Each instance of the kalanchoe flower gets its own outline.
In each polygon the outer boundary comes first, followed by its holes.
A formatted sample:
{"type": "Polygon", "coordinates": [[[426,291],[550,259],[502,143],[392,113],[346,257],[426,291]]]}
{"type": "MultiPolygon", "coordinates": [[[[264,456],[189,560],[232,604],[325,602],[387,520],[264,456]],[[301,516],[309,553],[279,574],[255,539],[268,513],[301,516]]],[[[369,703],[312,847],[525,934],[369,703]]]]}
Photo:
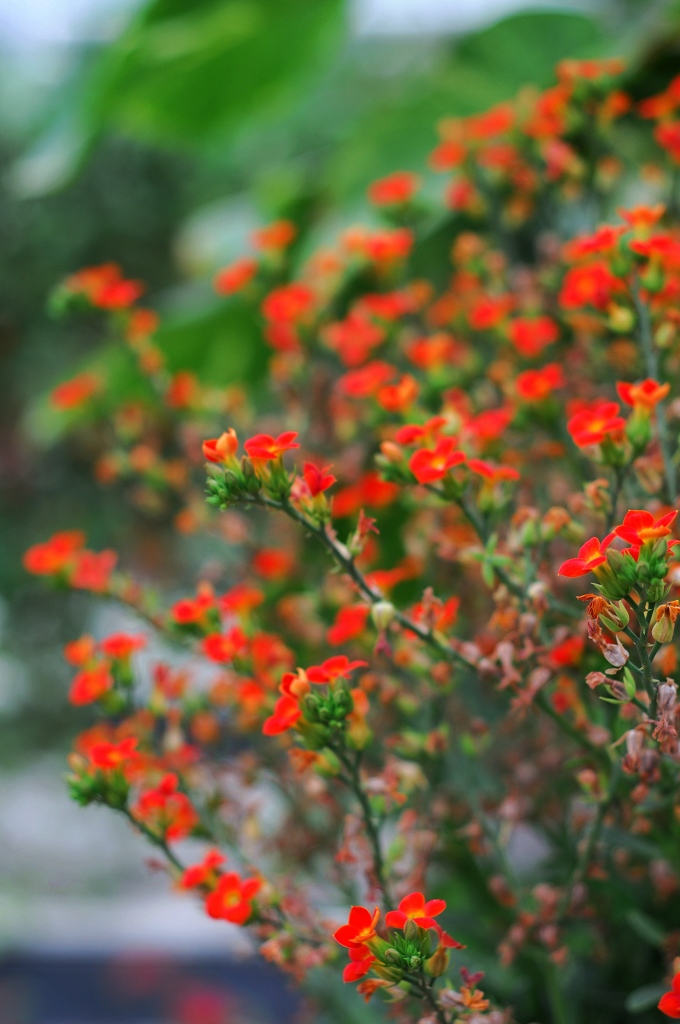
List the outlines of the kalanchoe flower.
{"type": "Polygon", "coordinates": [[[646,543],[653,542],[669,535],[678,513],[677,510],[667,513],[655,521],[653,514],[645,510],[629,510],[624,517],[623,523],[614,529],[615,534],[633,546],[641,546],[646,543]]]}
{"type": "Polygon", "coordinates": [[[275,438],[266,434],[257,434],[245,441],[244,446],[247,453],[252,459],[265,462],[275,460],[281,457],[286,451],[299,448],[300,444],[295,441],[298,435],[295,431],[286,431],[275,438]]]}
{"type": "Polygon", "coordinates": [[[680,1019],[680,971],[673,976],[671,990],[663,995],[658,1004],[658,1009],[669,1018],[676,1019],[680,1019]]]}
{"type": "Polygon", "coordinates": [[[442,479],[451,468],[460,465],[466,461],[466,457],[463,452],[456,450],[456,439],[449,437],[445,437],[440,439],[434,449],[420,449],[413,454],[409,461],[409,467],[419,484],[430,483],[442,479]]]}
{"type": "Polygon", "coordinates": [[[661,384],[653,379],[649,378],[638,384],[634,384],[623,382],[617,382],[616,388],[619,396],[623,402],[634,407],[635,411],[648,415],[670,392],[670,383],[661,384]]]}
{"type": "Polygon", "coordinates": [[[236,433],[233,428],[229,428],[229,430],[225,432],[218,438],[205,440],[202,446],[203,454],[208,461],[216,463],[222,463],[230,465],[236,462],[235,456],[238,449],[238,441],[236,433]]]}
{"type": "Polygon", "coordinates": [[[205,905],[208,915],[214,918],[221,919],[243,926],[251,917],[253,913],[253,901],[262,888],[262,880],[256,877],[249,878],[244,880],[234,871],[220,876],[214,889],[206,898],[205,905]]]}
{"type": "Polygon", "coordinates": [[[330,465],[320,469],[314,463],[306,462],[303,468],[303,477],[311,496],[316,497],[331,487],[336,481],[336,477],[329,473],[330,465]]]}
{"type": "Polygon", "coordinates": [[[569,420],[567,424],[568,431],[577,446],[583,448],[601,444],[606,438],[616,443],[622,439],[626,421],[619,415],[621,407],[615,402],[604,402],[600,401],[575,413],[569,420]]]}
{"type": "Polygon", "coordinates": [[[579,577],[587,574],[606,562],[606,549],[614,538],[613,532],[601,541],[595,537],[591,538],[580,548],[578,557],[566,560],[560,567],[557,574],[569,577],[579,577]]]}
{"type": "Polygon", "coordinates": [[[380,915],[380,910],[376,907],[373,914],[366,908],[362,906],[353,906],[350,910],[348,923],[335,930],[334,937],[340,945],[350,948],[362,948],[377,935],[376,928],[380,915]]]}
{"type": "Polygon", "coordinates": [[[408,203],[418,189],[420,180],[417,174],[405,171],[397,171],[372,183],[368,190],[368,198],[375,206],[394,206],[408,203]]]}
{"type": "Polygon", "coordinates": [[[431,900],[426,902],[423,894],[419,892],[414,892],[403,898],[400,902],[397,910],[387,912],[385,920],[388,927],[403,929],[408,920],[413,920],[419,926],[425,928],[434,928],[436,924],[433,919],[446,909],[446,902],[440,899],[431,900]]]}

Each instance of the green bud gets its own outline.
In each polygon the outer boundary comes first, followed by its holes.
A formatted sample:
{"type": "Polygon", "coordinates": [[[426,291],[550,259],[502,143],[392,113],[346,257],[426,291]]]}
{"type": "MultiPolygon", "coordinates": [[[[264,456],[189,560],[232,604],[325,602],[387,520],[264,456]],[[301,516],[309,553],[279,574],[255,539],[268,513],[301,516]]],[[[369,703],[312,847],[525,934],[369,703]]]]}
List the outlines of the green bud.
{"type": "Polygon", "coordinates": [[[408,919],[404,925],[403,932],[406,939],[410,941],[414,941],[419,938],[420,930],[419,926],[412,919],[408,919]]]}
{"type": "Polygon", "coordinates": [[[371,609],[371,617],[376,628],[381,631],[385,630],[389,624],[393,621],[395,614],[395,609],[393,603],[383,600],[375,603],[371,609]]]}

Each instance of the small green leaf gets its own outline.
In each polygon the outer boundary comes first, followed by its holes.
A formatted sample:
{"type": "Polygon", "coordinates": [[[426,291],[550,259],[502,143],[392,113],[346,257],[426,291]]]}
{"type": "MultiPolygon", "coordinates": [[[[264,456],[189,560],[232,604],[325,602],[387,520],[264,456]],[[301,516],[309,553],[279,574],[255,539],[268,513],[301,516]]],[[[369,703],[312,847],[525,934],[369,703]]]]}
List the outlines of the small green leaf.
{"type": "Polygon", "coordinates": [[[630,993],[625,1002],[625,1010],[630,1013],[639,1013],[651,1008],[656,1005],[666,989],[664,985],[655,983],[643,986],[630,993]]]}
{"type": "Polygon", "coordinates": [[[659,947],[663,947],[666,940],[666,934],[657,921],[640,911],[632,908],[626,915],[629,924],[639,937],[651,945],[659,947]]]}

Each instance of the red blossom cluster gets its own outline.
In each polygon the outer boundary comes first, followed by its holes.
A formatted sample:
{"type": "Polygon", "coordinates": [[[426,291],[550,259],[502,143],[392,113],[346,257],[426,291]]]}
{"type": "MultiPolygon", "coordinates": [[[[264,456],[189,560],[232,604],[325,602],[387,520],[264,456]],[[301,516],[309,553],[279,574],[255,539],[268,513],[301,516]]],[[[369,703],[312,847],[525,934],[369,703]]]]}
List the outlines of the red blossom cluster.
{"type": "Polygon", "coordinates": [[[177,887],[198,894],[210,916],[250,927],[264,955],[300,980],[347,948],[343,974],[367,998],[382,990],[398,1021],[441,1024],[575,1019],[617,1024],[626,1006],[652,1006],[664,968],[675,977],[658,1010],[680,1019],[678,976],[680,758],[674,629],[680,610],[677,530],[680,414],[680,231],[674,187],[680,153],[680,77],[655,96],[639,97],[620,61],[562,62],[553,85],[468,117],[443,119],[427,171],[397,171],[368,186],[369,221],[304,259],[300,225],[280,219],[253,234],[250,252],[216,274],[215,290],[251,317],[270,351],[267,385],[222,388],[186,369],[167,371],[160,320],[137,304],[142,288],[109,265],[73,274],[57,291],[57,307],[90,307],[134,354],[148,394],[106,413],[107,381],[90,370],[59,386],[51,399],[58,410],[80,409],[71,426],[102,440],[94,472],[103,484],[132,484],[131,500],[156,521],[205,538],[200,568],[165,600],[118,567],[113,551],[91,552],[79,531],[59,533],[25,553],[27,571],[120,603],[159,639],[157,657],[145,652],[141,626],[98,640],[85,636],[65,648],[76,673],[69,699],[100,717],[75,743],[70,790],[79,803],[103,803],[126,818],[163,856],[177,887]],[[328,909],[353,902],[347,922],[333,932],[328,909]],[[622,207],[644,179],[646,205],[622,207]],[[439,925],[445,910],[462,945],[439,925]],[[447,899],[424,898],[430,885],[447,899]],[[637,149],[621,143],[633,131],[637,149]]]}

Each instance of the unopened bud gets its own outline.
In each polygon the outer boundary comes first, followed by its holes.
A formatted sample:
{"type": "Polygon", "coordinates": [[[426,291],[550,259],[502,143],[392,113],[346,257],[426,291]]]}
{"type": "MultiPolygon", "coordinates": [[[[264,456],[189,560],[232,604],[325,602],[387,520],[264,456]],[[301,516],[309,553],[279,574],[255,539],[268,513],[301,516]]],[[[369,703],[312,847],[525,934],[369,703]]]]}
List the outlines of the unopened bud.
{"type": "Polygon", "coordinates": [[[371,617],[376,628],[380,631],[384,631],[393,620],[395,615],[395,607],[390,601],[382,600],[373,604],[371,611],[371,617]]]}
{"type": "Polygon", "coordinates": [[[400,447],[394,443],[389,441],[385,441],[380,445],[380,450],[386,461],[393,464],[398,465],[404,462],[404,453],[400,447]]]}
{"type": "Polygon", "coordinates": [[[408,919],[404,925],[403,932],[404,930],[404,936],[407,940],[412,941],[416,940],[419,936],[419,927],[413,919],[408,919]]]}
{"type": "Polygon", "coordinates": [[[426,973],[432,977],[439,977],[443,975],[448,968],[449,962],[449,954],[443,945],[439,945],[432,956],[424,962],[424,969],[426,973]]]}

